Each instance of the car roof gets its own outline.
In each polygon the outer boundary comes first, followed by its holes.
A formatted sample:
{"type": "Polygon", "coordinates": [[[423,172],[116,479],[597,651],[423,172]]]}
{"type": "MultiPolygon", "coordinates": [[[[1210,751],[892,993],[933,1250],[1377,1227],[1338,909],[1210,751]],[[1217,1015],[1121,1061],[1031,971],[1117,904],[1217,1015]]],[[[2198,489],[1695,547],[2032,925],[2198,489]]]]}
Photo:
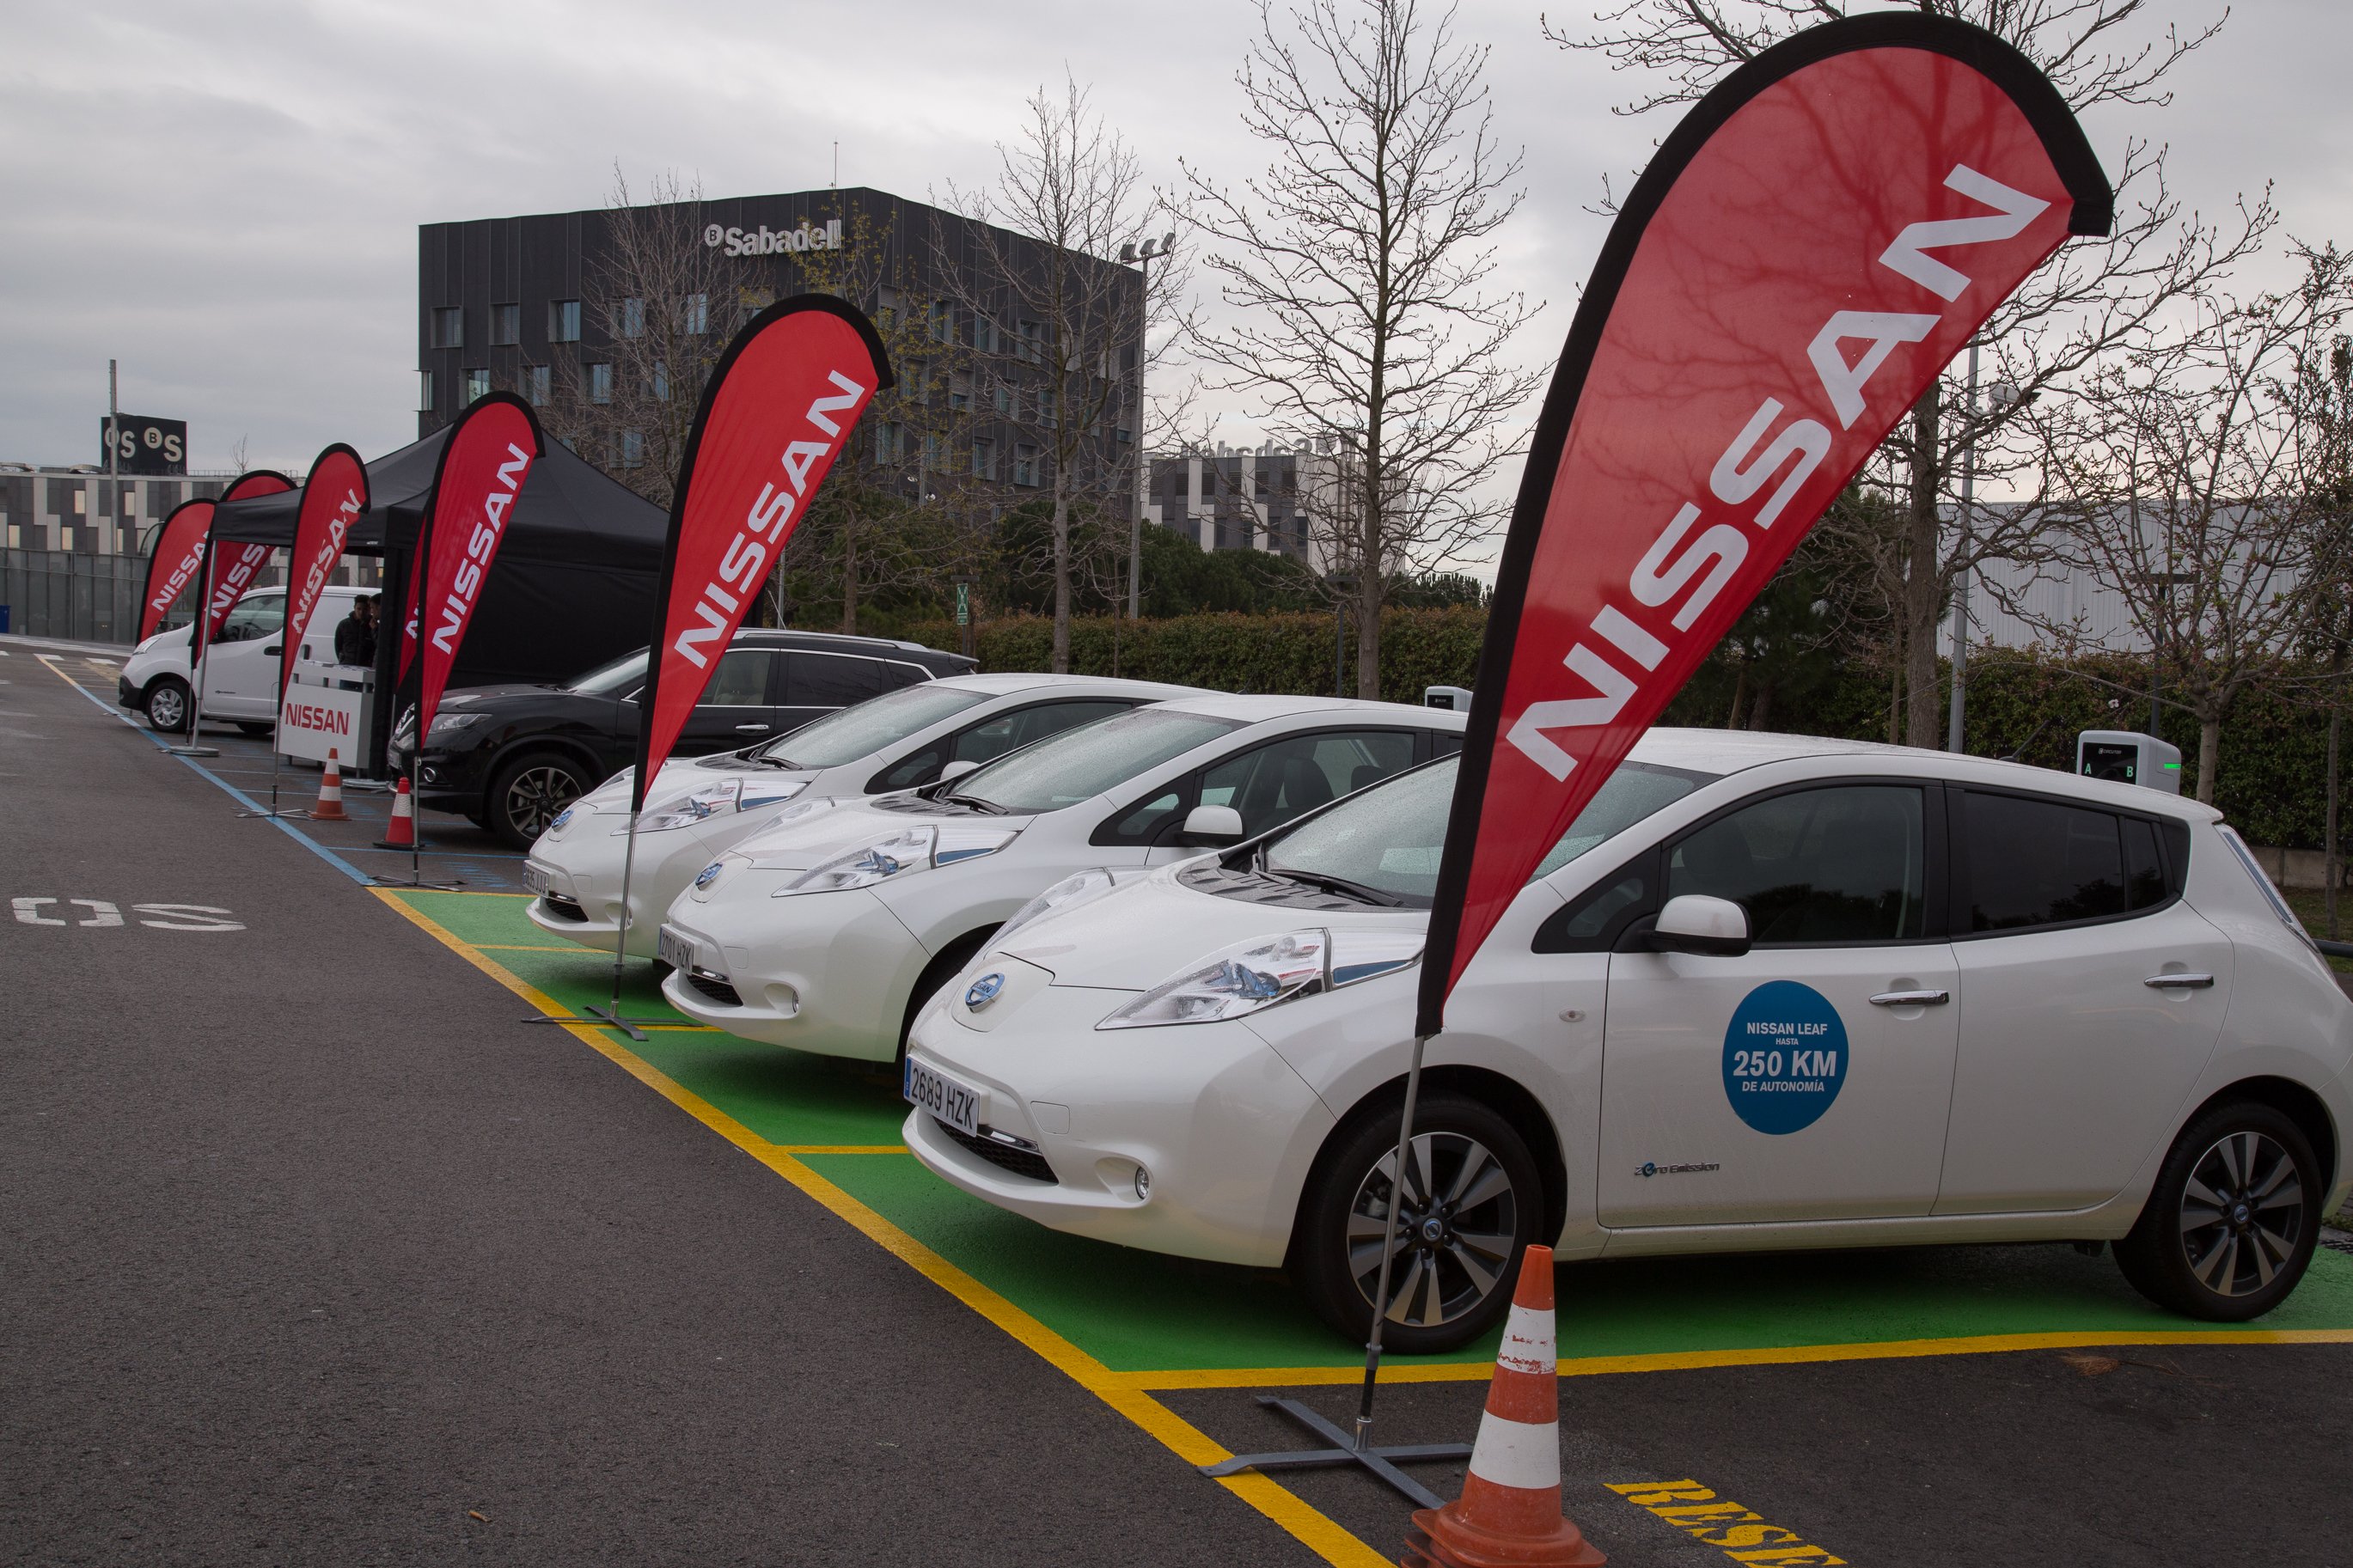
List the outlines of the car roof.
{"type": "Polygon", "coordinates": [[[1030,672],[997,672],[986,674],[964,673],[942,677],[940,684],[997,696],[1069,688],[1083,694],[1120,695],[1127,694],[1144,697],[1184,698],[1208,694],[1203,688],[1111,677],[1030,672]]]}
{"type": "Polygon", "coordinates": [[[1646,731],[1629,754],[1631,761],[1725,775],[1771,763],[1824,757],[1878,759],[1903,773],[1922,769],[1955,781],[2073,796],[2156,815],[2174,816],[2195,821],[2217,820],[2221,814],[2206,804],[2143,786],[2084,778],[2067,772],[2020,763],[1863,741],[1751,731],[1662,727],[1646,731]]]}
{"type": "Polygon", "coordinates": [[[934,668],[970,670],[977,662],[965,654],[944,652],[916,642],[831,632],[805,631],[789,628],[740,628],[730,646],[767,647],[848,652],[896,658],[934,668]]]}
{"type": "Polygon", "coordinates": [[[1461,730],[1468,717],[1457,711],[1376,700],[1297,695],[1209,693],[1171,700],[1162,705],[1163,710],[1193,712],[1251,723],[1303,715],[1317,714],[1381,720],[1440,730],[1461,730]]]}

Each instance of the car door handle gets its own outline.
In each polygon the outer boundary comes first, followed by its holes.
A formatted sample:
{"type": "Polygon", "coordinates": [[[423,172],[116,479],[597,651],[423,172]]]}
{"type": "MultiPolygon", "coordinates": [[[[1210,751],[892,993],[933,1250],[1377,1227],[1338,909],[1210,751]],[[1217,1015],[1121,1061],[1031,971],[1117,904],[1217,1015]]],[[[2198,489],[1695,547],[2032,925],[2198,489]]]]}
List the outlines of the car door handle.
{"type": "Polygon", "coordinates": [[[1893,1007],[1939,1005],[1947,1004],[1950,1000],[1948,991],[1922,989],[1893,991],[1874,994],[1868,999],[1872,1005],[1893,1007]]]}
{"type": "Polygon", "coordinates": [[[2176,973],[2153,975],[2142,982],[2147,987],[2165,989],[2210,989],[2214,984],[2214,976],[2209,973],[2176,973]]]}
{"type": "Polygon", "coordinates": [[[740,732],[766,732],[770,729],[769,725],[763,723],[744,723],[734,726],[735,730],[740,732]]]}
{"type": "Polygon", "coordinates": [[[282,645],[271,645],[264,647],[261,651],[266,656],[280,655],[282,651],[282,645]]]}

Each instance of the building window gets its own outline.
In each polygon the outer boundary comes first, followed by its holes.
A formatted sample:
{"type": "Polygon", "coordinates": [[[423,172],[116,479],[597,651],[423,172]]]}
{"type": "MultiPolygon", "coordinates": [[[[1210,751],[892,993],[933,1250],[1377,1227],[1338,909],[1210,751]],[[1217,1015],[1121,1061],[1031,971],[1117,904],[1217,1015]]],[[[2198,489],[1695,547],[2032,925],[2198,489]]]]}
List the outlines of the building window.
{"type": "Polygon", "coordinates": [[[432,412],[436,407],[436,392],[435,374],[431,370],[419,372],[418,412],[432,412]]]}
{"type": "Polygon", "coordinates": [[[944,343],[953,341],[955,330],[954,306],[944,301],[934,301],[930,309],[930,335],[934,340],[944,343]]]}
{"type": "Polygon", "coordinates": [[[617,336],[626,339],[633,339],[643,335],[645,321],[644,300],[640,298],[625,298],[620,301],[617,315],[617,336]]]}
{"type": "Polygon", "coordinates": [[[577,342],[581,334],[581,302],[577,300],[550,300],[549,312],[548,338],[551,343],[577,342]]]}
{"type": "Polygon", "coordinates": [[[687,335],[701,335],[708,332],[708,298],[706,294],[698,292],[686,297],[682,312],[682,331],[687,335]]]}
{"type": "Polygon", "coordinates": [[[994,384],[992,394],[994,410],[999,416],[1013,417],[1017,412],[1014,396],[1009,387],[1001,381],[994,384]]]}
{"type": "Polygon", "coordinates": [[[1024,321],[1019,324],[1020,342],[1017,348],[1020,355],[1033,364],[1044,363],[1043,327],[1035,321],[1024,321]]]}
{"type": "Polygon", "coordinates": [[[951,410],[960,411],[968,409],[970,405],[969,384],[968,378],[960,374],[952,376],[948,396],[948,405],[951,410]]]}
{"type": "Polygon", "coordinates": [[[491,305],[490,321],[490,342],[491,346],[516,346],[520,340],[520,303],[504,303],[491,305]]]}
{"type": "Polygon", "coordinates": [[[876,316],[878,324],[883,331],[888,332],[896,326],[899,304],[899,291],[892,286],[883,285],[879,288],[876,316]]]}
{"type": "Polygon", "coordinates": [[[992,481],[996,479],[997,459],[995,443],[987,440],[976,440],[973,446],[972,468],[973,477],[992,481]]]}
{"type": "Polygon", "coordinates": [[[619,465],[626,469],[644,466],[644,437],[640,431],[634,429],[621,431],[619,465]]]}
{"type": "Polygon", "coordinates": [[[463,371],[461,406],[470,406],[492,390],[491,374],[487,368],[468,368],[463,371]]]}
{"type": "Polygon", "coordinates": [[[1049,429],[1057,427],[1057,395],[1054,390],[1041,388],[1033,393],[1038,422],[1049,429]]]}
{"type": "Polygon", "coordinates": [[[944,446],[941,437],[934,433],[926,433],[923,438],[923,467],[928,471],[937,472],[943,468],[944,446]]]}
{"type": "Polygon", "coordinates": [[[613,367],[610,363],[596,363],[586,366],[589,400],[594,404],[609,404],[612,398],[613,367]]]}
{"type": "Polygon", "coordinates": [[[976,315],[972,323],[973,347],[976,352],[993,353],[998,351],[999,342],[997,328],[991,319],[976,315]]]}
{"type": "Polygon", "coordinates": [[[873,451],[876,467],[889,467],[897,462],[901,455],[903,442],[903,428],[898,422],[883,421],[874,426],[873,451]]]}
{"type": "Polygon", "coordinates": [[[652,393],[657,401],[669,401],[670,388],[666,362],[657,360],[652,366],[652,393]]]}
{"type": "Polygon", "coordinates": [[[1039,482],[1037,447],[1025,444],[1016,446],[1013,468],[1013,481],[1017,486],[1036,487],[1039,482]]]}
{"type": "Polygon", "coordinates": [[[528,366],[523,373],[523,384],[527,400],[534,406],[544,406],[549,400],[551,376],[550,366],[528,366]]]}
{"type": "Polygon", "coordinates": [[[430,313],[430,346],[436,349],[454,349],[463,347],[463,307],[435,308],[430,313]]]}

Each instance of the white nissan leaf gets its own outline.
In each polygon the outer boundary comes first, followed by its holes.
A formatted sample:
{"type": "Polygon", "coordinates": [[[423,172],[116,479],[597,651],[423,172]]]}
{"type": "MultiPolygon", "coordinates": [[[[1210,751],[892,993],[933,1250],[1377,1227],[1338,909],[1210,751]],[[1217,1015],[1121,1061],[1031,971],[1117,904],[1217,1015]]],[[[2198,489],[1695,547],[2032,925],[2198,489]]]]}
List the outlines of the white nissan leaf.
{"type": "MultiPolygon", "coordinates": [[[[1537,870],[1464,973],[1430,1052],[1406,1178],[1388,1342],[1411,1352],[1463,1345],[1500,1316],[1523,1246],[1546,1240],[1563,1259],[1772,1248],[2033,1240],[2112,1243],[2129,1281],[2163,1306],[2208,1320],[2256,1318],[2293,1289],[2348,1182],[2343,1137],[2353,1111],[2353,1005],[2244,846],[2211,808],[2149,790],[1943,753],[1799,738],[1662,729],[1645,736],[1537,870]]],[[[1148,1249],[1287,1271],[1329,1323],[1363,1339],[1388,1224],[1420,954],[1456,767],[1450,758],[1352,796],[1265,837],[1117,886],[1103,868],[1080,872],[1017,915],[918,1017],[909,1040],[907,1142],[925,1166],[968,1193],[1059,1229],[1148,1249]]]]}
{"type": "Polygon", "coordinates": [[[960,969],[996,928],[1050,884],[1090,868],[1126,876],[1262,832],[1460,745],[1461,714],[1393,704],[1296,696],[1198,696],[1142,707],[1050,738],[986,765],[919,790],[849,802],[777,823],[714,858],[674,902],[659,932],[659,956],[673,966],[663,994],[689,1016],[752,1039],[841,1057],[893,1061],[919,1002],[960,969]]]}
{"type": "MultiPolygon", "coordinates": [[[[712,858],[776,821],[787,808],[803,816],[843,798],[902,790],[968,769],[1055,733],[1150,702],[1204,694],[1197,688],[1089,676],[1010,673],[949,676],[904,687],[826,715],[772,741],[734,752],[667,762],[647,793],[629,868],[628,952],[654,959],[661,914],[712,858]]],[[[568,805],[533,845],[524,868],[529,916],[542,930],[609,953],[620,918],[624,864],[628,852],[632,767],[568,805]]]]}

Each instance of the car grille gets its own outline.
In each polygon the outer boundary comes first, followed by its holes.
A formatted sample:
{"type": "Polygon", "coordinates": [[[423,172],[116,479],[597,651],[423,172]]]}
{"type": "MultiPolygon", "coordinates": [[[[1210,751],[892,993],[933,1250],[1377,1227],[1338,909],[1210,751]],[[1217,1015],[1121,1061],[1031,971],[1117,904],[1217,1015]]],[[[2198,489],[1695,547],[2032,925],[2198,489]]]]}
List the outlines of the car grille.
{"type": "Polygon", "coordinates": [[[740,1006],[744,1005],[739,994],[724,978],[710,975],[698,970],[690,970],[685,976],[687,983],[713,1003],[728,1006],[740,1006]]]}
{"type": "Polygon", "coordinates": [[[934,1124],[952,1140],[976,1155],[1010,1173],[1050,1184],[1058,1184],[1058,1179],[1043,1156],[1034,1152],[1013,1147],[986,1137],[971,1135],[934,1116],[934,1124]]]}
{"type": "Polygon", "coordinates": [[[585,910],[575,900],[555,894],[542,894],[541,901],[543,910],[553,917],[567,921],[585,923],[586,917],[585,910]]]}

